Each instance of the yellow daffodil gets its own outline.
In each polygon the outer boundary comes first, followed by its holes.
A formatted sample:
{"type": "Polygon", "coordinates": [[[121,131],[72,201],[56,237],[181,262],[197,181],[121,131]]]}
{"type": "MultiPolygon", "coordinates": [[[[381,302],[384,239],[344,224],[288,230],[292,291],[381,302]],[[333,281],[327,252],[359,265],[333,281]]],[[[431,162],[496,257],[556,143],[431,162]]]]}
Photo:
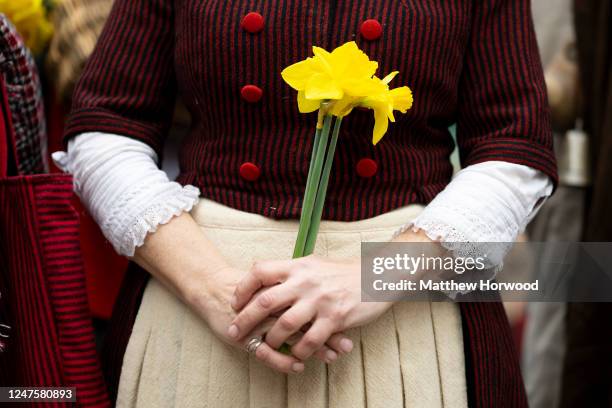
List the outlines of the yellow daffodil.
{"type": "Polygon", "coordinates": [[[375,77],[378,82],[378,91],[366,97],[359,105],[374,110],[375,124],[373,134],[373,144],[375,145],[382,139],[388,128],[388,121],[395,122],[393,110],[397,110],[404,114],[412,105],[413,100],[411,90],[406,86],[390,89],[388,83],[399,73],[394,71],[381,80],[375,77]]]}
{"type": "Polygon", "coordinates": [[[292,65],[284,69],[281,74],[284,80],[293,88],[298,91],[298,107],[300,112],[309,113],[319,109],[321,102],[325,100],[340,100],[346,97],[365,97],[375,89],[375,84],[370,80],[378,68],[378,62],[370,61],[367,55],[359,49],[355,42],[348,42],[332,51],[331,53],[319,47],[313,47],[313,56],[292,65]]]}
{"type": "Polygon", "coordinates": [[[374,110],[375,124],[373,134],[373,144],[375,145],[382,139],[388,128],[388,121],[395,122],[393,110],[397,110],[404,114],[412,106],[412,94],[410,89],[406,86],[390,89],[388,84],[398,73],[398,71],[394,71],[381,80],[379,77],[372,77],[371,82],[372,91],[367,97],[345,97],[339,101],[334,101],[330,108],[330,113],[335,116],[339,117],[343,117],[349,114],[353,108],[358,106],[368,108],[374,110]]]}
{"type": "Polygon", "coordinates": [[[5,14],[10,21],[14,24],[18,32],[22,36],[27,47],[35,54],[42,52],[50,38],[53,30],[51,23],[47,19],[47,14],[42,0],[0,0],[0,13],[5,14]]]}
{"type": "MultiPolygon", "coordinates": [[[[330,52],[318,47],[313,47],[313,56],[290,66],[284,69],[281,74],[284,80],[299,93],[297,97],[299,112],[308,113],[321,108],[326,111],[320,114],[328,114],[341,118],[349,114],[353,108],[360,106],[374,110],[375,123],[373,134],[373,144],[377,144],[387,131],[389,121],[394,122],[394,109],[404,113],[412,106],[412,94],[410,89],[405,86],[393,89],[389,89],[389,83],[399,73],[395,71],[381,79],[374,75],[379,63],[370,60],[368,56],[358,48],[355,42],[348,42],[330,52]]],[[[322,126],[320,117],[318,127],[322,126]]]]}
{"type": "Polygon", "coordinates": [[[298,91],[298,107],[300,112],[305,113],[319,110],[313,145],[311,161],[306,184],[299,225],[293,256],[297,258],[311,254],[315,246],[321,220],[336,147],[343,118],[357,106],[373,109],[375,121],[373,133],[373,145],[377,144],[387,131],[389,121],[395,122],[394,110],[404,113],[412,106],[412,92],[407,86],[390,89],[389,84],[399,72],[395,71],[381,79],[375,76],[378,65],[357,47],[356,42],[349,42],[337,48],[330,53],[318,47],[313,47],[314,56],[287,67],[281,73],[284,80],[293,88],[298,91]],[[334,122],[333,131],[330,138],[331,123],[334,122]]]}

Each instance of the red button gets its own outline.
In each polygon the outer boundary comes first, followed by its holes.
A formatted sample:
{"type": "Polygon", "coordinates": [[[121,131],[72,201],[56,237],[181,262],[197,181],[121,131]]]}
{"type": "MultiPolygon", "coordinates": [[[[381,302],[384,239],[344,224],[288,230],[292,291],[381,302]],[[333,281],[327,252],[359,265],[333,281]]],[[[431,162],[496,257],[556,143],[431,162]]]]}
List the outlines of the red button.
{"type": "Polygon", "coordinates": [[[255,181],[261,176],[261,171],[258,166],[251,162],[246,162],[241,165],[239,170],[240,176],[244,179],[248,181],[255,181]]]}
{"type": "Polygon", "coordinates": [[[356,166],[356,171],[359,176],[365,178],[369,178],[375,175],[378,167],[376,161],[369,158],[364,158],[359,160],[356,166]]]}
{"type": "Polygon", "coordinates": [[[244,16],[240,24],[243,29],[251,33],[257,33],[261,31],[264,27],[264,19],[262,15],[256,12],[250,12],[244,16]]]}
{"type": "Polygon", "coordinates": [[[241,94],[242,98],[248,102],[253,103],[258,102],[262,97],[263,93],[262,89],[255,85],[244,85],[241,90],[241,94]]]}
{"type": "Polygon", "coordinates": [[[360,28],[360,32],[363,37],[367,40],[375,40],[381,37],[382,33],[382,26],[378,20],[374,19],[368,19],[363,22],[360,28]]]}

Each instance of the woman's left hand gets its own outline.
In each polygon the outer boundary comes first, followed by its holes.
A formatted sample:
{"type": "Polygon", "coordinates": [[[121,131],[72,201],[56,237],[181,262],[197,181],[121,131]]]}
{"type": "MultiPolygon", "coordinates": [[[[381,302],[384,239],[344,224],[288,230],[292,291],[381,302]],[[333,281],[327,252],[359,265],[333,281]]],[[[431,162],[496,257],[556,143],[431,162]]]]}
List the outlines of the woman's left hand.
{"type": "MultiPolygon", "coordinates": [[[[232,306],[238,313],[228,330],[228,336],[238,339],[247,334],[260,323],[270,316],[285,310],[270,330],[266,333],[265,340],[270,347],[277,349],[294,334],[306,326],[304,335],[291,349],[293,355],[303,361],[323,346],[332,335],[350,328],[361,326],[379,317],[391,306],[391,302],[361,302],[361,266],[359,260],[337,261],[311,256],[298,259],[256,262],[235,289],[232,306]],[[270,287],[266,290],[257,293],[262,287],[270,287]]],[[[348,352],[353,346],[345,343],[348,352]]]]}

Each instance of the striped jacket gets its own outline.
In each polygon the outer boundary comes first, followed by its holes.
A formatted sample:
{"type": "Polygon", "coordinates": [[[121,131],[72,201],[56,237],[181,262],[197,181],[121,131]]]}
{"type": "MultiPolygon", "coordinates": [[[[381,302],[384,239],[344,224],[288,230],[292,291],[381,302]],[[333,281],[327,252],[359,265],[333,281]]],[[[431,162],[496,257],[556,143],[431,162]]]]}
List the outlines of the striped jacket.
{"type": "Polygon", "coordinates": [[[181,147],[179,182],[197,185],[204,196],[234,208],[278,218],[298,218],[306,180],[315,116],[298,114],[294,92],[281,80],[281,69],[310,55],[312,44],[329,49],[354,39],[371,58],[380,62],[379,75],[400,70],[393,86],[408,85],[414,90],[414,105],[407,115],[401,115],[380,144],[371,145],[372,113],[356,111],[344,120],[323,218],[348,221],[371,217],[411,203],[427,203],[448,184],[453,171],[448,158],[455,145],[447,129],[450,124],[457,123],[457,141],[463,166],[489,160],[499,160],[531,166],[556,179],[545,87],[527,0],[324,0],[251,1],[247,0],[117,0],[98,44],[75,91],[72,112],[67,124],[66,137],[89,131],[103,131],[135,137],[161,151],[177,93],[183,100],[192,114],[192,131],[181,147]]]}

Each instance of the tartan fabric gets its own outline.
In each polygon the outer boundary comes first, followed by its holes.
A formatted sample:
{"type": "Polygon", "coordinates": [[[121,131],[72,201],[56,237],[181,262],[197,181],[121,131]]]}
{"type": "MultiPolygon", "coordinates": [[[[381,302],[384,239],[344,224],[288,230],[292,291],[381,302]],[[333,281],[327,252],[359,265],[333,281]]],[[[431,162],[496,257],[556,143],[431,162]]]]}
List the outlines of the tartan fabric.
{"type": "Polygon", "coordinates": [[[365,1],[291,0],[276,1],[116,0],[105,28],[75,90],[71,114],[67,122],[66,137],[89,131],[111,132],[142,140],[161,152],[171,118],[174,98],[178,92],[193,116],[192,132],[181,145],[179,182],[199,186],[203,196],[233,208],[275,218],[298,218],[307,176],[316,115],[298,114],[294,93],[281,79],[280,70],[312,54],[311,45],[332,49],[352,39],[373,59],[379,62],[379,76],[398,69],[393,86],[408,84],[414,91],[414,107],[405,115],[398,115],[381,143],[372,147],[373,114],[369,111],[352,113],[343,122],[323,215],[325,219],[348,221],[369,218],[409,204],[430,202],[449,182],[453,171],[448,157],[455,146],[447,127],[456,121],[458,145],[463,166],[495,159],[529,166],[557,179],[545,85],[532,23],[529,0],[457,0],[365,1]],[[380,21],[384,30],[381,38],[369,41],[360,34],[360,24],[369,18],[380,21]],[[241,27],[241,19],[253,10],[264,16],[264,30],[252,34],[241,27]],[[371,178],[360,177],[355,169],[363,157],[377,161],[379,171],[371,178]],[[258,165],[262,176],[255,182],[243,179],[238,171],[245,161],[258,165]],[[241,88],[254,84],[263,90],[262,99],[254,103],[241,98],[241,88]]]}
{"type": "MultiPolygon", "coordinates": [[[[8,145],[14,138],[9,105],[4,81],[0,78],[0,291],[0,322],[11,326],[4,352],[0,352],[0,386],[76,387],[78,407],[111,407],[96,352],[92,325],[86,298],[85,277],[80,250],[78,216],[70,203],[73,196],[71,176],[60,174],[19,175],[14,173],[20,161],[8,145]]],[[[68,407],[73,403],[28,403],[23,406],[68,407]]]]}
{"type": "Polygon", "coordinates": [[[24,44],[16,29],[4,15],[0,14],[0,68],[8,93],[10,109],[14,131],[14,141],[19,164],[19,174],[33,174],[48,172],[47,149],[47,137],[41,86],[36,65],[31,54],[24,44]]]}

